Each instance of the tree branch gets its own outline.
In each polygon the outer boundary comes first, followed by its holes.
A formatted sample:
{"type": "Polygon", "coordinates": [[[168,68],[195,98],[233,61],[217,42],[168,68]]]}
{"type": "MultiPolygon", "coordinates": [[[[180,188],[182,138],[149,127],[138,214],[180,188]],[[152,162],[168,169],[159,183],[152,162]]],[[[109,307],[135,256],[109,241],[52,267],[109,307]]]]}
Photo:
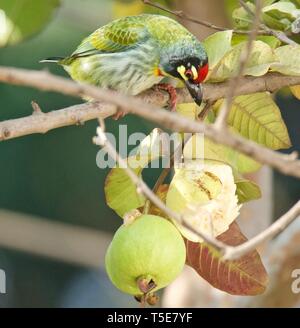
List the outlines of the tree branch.
{"type": "MultiPolygon", "coordinates": [[[[110,113],[115,113],[116,106],[127,112],[133,113],[173,130],[195,133],[205,133],[206,137],[216,142],[233,148],[264,164],[269,165],[283,173],[300,178],[300,161],[296,159],[295,154],[285,155],[271,150],[224,129],[218,129],[212,125],[190,120],[178,114],[153,106],[153,104],[165,105],[168,100],[168,96],[159,92],[149,91],[137,98],[129,97],[110,90],[105,90],[89,85],[80,85],[66,78],[58,77],[43,71],[34,71],[1,67],[0,72],[0,81],[17,85],[29,86],[46,91],[52,91],[77,97],[89,97],[109,104],[113,104],[113,108],[106,104],[104,118],[110,113]]],[[[78,123],[78,117],[83,121],[101,116],[103,112],[94,108],[95,104],[85,104],[72,107],[71,116],[68,109],[48,113],[43,115],[43,132],[56,127],[78,123]],[[56,115],[63,117],[64,123],[56,119],[56,115]],[[47,122],[47,117],[51,118],[49,126],[47,122]]],[[[236,94],[247,94],[257,92],[268,91],[272,92],[284,86],[300,84],[300,77],[292,77],[275,74],[269,74],[259,78],[244,77],[237,89],[236,94]]],[[[39,114],[30,117],[7,121],[0,123],[0,139],[4,140],[19,136],[41,131],[39,114]]],[[[204,88],[204,99],[209,102],[225,97],[229,82],[217,84],[206,84],[204,88]]],[[[188,102],[192,101],[187,91],[181,89],[178,94],[180,102],[188,102]]]]}
{"type": "MultiPolygon", "coordinates": [[[[155,3],[149,0],[140,0],[145,4],[161,10],[180,18],[193,23],[197,24],[219,31],[224,31],[230,29],[223,27],[217,26],[211,23],[194,17],[187,14],[182,11],[174,11],[161,5],[162,4],[155,3]]],[[[284,32],[280,31],[274,30],[270,28],[264,24],[260,24],[260,28],[257,34],[262,35],[266,35],[273,36],[280,40],[281,42],[292,45],[299,45],[287,36],[284,32]]],[[[250,16],[254,16],[254,14],[245,1],[240,1],[240,5],[245,9],[250,16]]],[[[240,30],[236,30],[236,29],[232,31],[237,34],[247,35],[252,33],[254,31],[240,30]]]]}
{"type": "Polygon", "coordinates": [[[241,257],[251,251],[255,249],[260,245],[268,240],[273,238],[281,232],[290,224],[299,217],[300,213],[300,199],[289,211],[280,218],[274,222],[271,226],[259,234],[255,237],[244,243],[238,246],[234,247],[227,247],[224,254],[224,259],[231,260],[237,259],[241,257]]]}
{"type": "Polygon", "coordinates": [[[98,127],[97,132],[97,136],[93,140],[96,145],[104,147],[107,152],[111,157],[116,159],[116,160],[125,171],[128,176],[136,186],[138,192],[142,194],[150,201],[166,214],[170,218],[172,218],[208,243],[221,253],[225,260],[234,260],[239,258],[256,249],[260,245],[269,239],[274,237],[281,232],[300,215],[300,201],[297,202],[290,210],[267,229],[255,237],[244,243],[238,246],[229,246],[220,241],[215,238],[204,233],[199,229],[195,229],[184,216],[168,208],[162,200],[157,196],[154,193],[140,177],[138,177],[134,171],[126,165],[126,161],[120,156],[114,147],[107,138],[102,127],[98,127]]]}
{"type": "Polygon", "coordinates": [[[225,244],[199,230],[195,230],[184,217],[180,214],[168,208],[163,202],[148,186],[143,180],[142,178],[138,177],[132,169],[127,166],[126,160],[121,157],[118,153],[114,147],[106,137],[103,128],[98,127],[97,132],[97,136],[93,140],[96,145],[104,147],[107,152],[111,157],[116,159],[117,163],[123,168],[128,176],[136,186],[138,192],[142,194],[150,201],[159,208],[169,217],[175,219],[178,223],[182,225],[197,235],[216,249],[220,251],[226,248],[225,244]]]}
{"type": "MultiPolygon", "coordinates": [[[[158,3],[153,2],[149,0],[140,0],[146,5],[148,5],[155,8],[163,11],[180,18],[187,21],[200,25],[210,28],[217,31],[225,31],[229,29],[230,28],[222,27],[218,26],[207,21],[198,19],[198,18],[191,16],[182,11],[174,11],[158,3]]],[[[233,29],[234,33],[239,34],[246,35],[251,33],[251,31],[241,30],[234,30],[233,29]]],[[[262,34],[266,34],[266,32],[264,31],[260,31],[257,33],[262,34]]]]}
{"type": "Polygon", "coordinates": [[[0,141],[6,140],[37,133],[45,134],[51,130],[62,127],[74,125],[82,125],[84,122],[102,117],[104,118],[112,116],[116,113],[116,106],[108,104],[100,103],[87,103],[73,106],[59,110],[57,110],[47,113],[39,112],[35,112],[31,115],[26,117],[0,122],[0,141]]]}
{"type": "MultiPolygon", "coordinates": [[[[22,122],[28,123],[23,131],[27,134],[33,131],[29,124],[33,122],[43,125],[43,130],[36,126],[36,131],[46,131],[48,127],[44,120],[39,121],[40,117],[45,115],[52,118],[50,127],[62,126],[56,115],[64,119],[64,124],[78,123],[94,116],[107,116],[111,113],[115,113],[117,105],[125,112],[134,113],[159,124],[179,131],[204,133],[209,138],[214,141],[234,148],[254,158],[263,163],[268,164],[284,173],[300,177],[300,161],[295,159],[295,155],[284,155],[273,151],[232,133],[226,129],[217,129],[212,125],[208,125],[202,122],[197,122],[146,103],[146,101],[166,103],[168,97],[159,93],[153,94],[153,98],[149,99],[149,92],[142,95],[140,99],[125,96],[110,90],[105,90],[89,85],[80,85],[70,80],[44,72],[32,71],[9,68],[0,68],[0,81],[12,84],[31,86],[41,90],[55,91],[61,93],[78,97],[87,96],[99,101],[103,101],[114,105],[89,104],[74,106],[70,108],[46,114],[36,113],[28,118],[13,120],[12,126],[16,129],[13,134],[7,127],[3,134],[4,125],[0,126],[4,137],[8,138],[17,133],[16,122],[22,126],[22,122]],[[72,111],[72,116],[67,114],[72,111]],[[81,116],[75,116],[80,112],[81,116]]],[[[180,215],[169,210],[161,200],[154,194],[150,188],[129,169],[127,173],[151,202],[163,210],[167,215],[176,219],[217,249],[224,252],[226,258],[234,258],[242,255],[254,248],[265,240],[272,237],[283,229],[300,213],[300,201],[274,225],[258,236],[244,245],[239,246],[237,251],[213,238],[193,229],[180,215]]],[[[249,92],[250,87],[253,92],[266,90],[273,91],[282,86],[282,80],[294,84],[300,84],[300,78],[269,74],[264,77],[255,79],[251,78],[244,78],[246,86],[248,81],[248,90],[243,85],[238,92],[249,92]]],[[[224,85],[206,86],[206,93],[211,87],[211,95],[205,99],[215,99],[223,97],[227,89],[224,85]]],[[[181,90],[181,99],[186,97],[185,91],[181,90]]],[[[106,149],[110,145],[105,143],[106,149]]],[[[111,152],[115,151],[112,146],[111,152]]]]}

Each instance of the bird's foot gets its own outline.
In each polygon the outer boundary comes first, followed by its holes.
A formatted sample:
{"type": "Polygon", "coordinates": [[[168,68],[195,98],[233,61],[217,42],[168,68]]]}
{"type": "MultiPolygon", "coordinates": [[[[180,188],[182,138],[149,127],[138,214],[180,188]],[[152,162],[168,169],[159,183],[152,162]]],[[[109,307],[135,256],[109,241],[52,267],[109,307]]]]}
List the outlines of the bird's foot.
{"type": "Polygon", "coordinates": [[[155,89],[159,91],[166,91],[169,95],[169,102],[168,106],[171,111],[175,111],[176,110],[177,100],[177,94],[176,90],[171,84],[165,83],[160,83],[155,86],[155,89]]]}
{"type": "Polygon", "coordinates": [[[115,113],[112,117],[114,121],[115,120],[116,121],[125,117],[126,113],[118,108],[116,114],[115,113]]]}

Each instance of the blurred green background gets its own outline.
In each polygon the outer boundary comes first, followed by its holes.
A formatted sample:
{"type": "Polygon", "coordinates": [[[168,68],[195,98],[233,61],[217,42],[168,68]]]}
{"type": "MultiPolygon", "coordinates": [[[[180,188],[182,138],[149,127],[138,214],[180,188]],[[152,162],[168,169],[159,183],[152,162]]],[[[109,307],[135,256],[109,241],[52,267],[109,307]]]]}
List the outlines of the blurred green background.
{"type": "MultiPolygon", "coordinates": [[[[0,208],[40,216],[46,219],[108,232],[114,232],[122,221],[105,205],[103,186],[108,170],[99,170],[96,165],[97,148],[90,142],[95,134],[96,122],[90,122],[81,127],[74,126],[55,130],[44,135],[33,135],[0,143],[0,208]]],[[[0,294],[0,307],[61,307],[76,306],[81,307],[138,306],[131,298],[118,292],[109,282],[104,272],[100,270],[91,270],[11,250],[0,248],[0,267],[7,272],[7,295],[0,294]]],[[[38,63],[41,59],[51,56],[69,55],[82,39],[96,28],[108,22],[115,16],[120,14],[120,7],[113,11],[113,0],[63,0],[62,5],[55,13],[54,17],[43,31],[29,40],[18,45],[0,49],[0,65],[34,69],[47,68],[38,63]]],[[[46,93],[31,89],[0,84],[0,121],[30,115],[32,111],[30,103],[33,99],[38,102],[44,112],[66,107],[81,101],[54,93],[46,93]]],[[[275,217],[280,214],[299,197],[300,191],[298,181],[291,179],[275,174],[275,217]]],[[[285,107],[284,115],[295,149],[300,149],[299,118],[299,105],[293,100],[279,100],[285,107]]],[[[127,116],[122,120],[122,124],[128,124],[128,132],[140,131],[147,133],[153,129],[153,125],[137,117],[127,116]]],[[[118,135],[118,124],[109,118],[107,122],[107,130],[118,135]]],[[[65,72],[60,67],[47,66],[53,73],[66,76],[65,72]]],[[[147,182],[153,182],[157,173],[146,171],[147,182]]]]}
{"type": "MultiPolygon", "coordinates": [[[[87,123],[82,127],[69,127],[52,131],[44,135],[35,135],[5,142],[0,144],[1,159],[0,164],[0,207],[16,211],[40,216],[51,220],[108,231],[115,231],[122,221],[105,204],[103,186],[108,170],[99,170],[96,165],[97,147],[92,144],[92,137],[96,134],[96,121],[87,123]]],[[[0,295],[0,305],[11,306],[68,306],[68,300],[64,301],[69,289],[74,290],[68,286],[75,279],[84,284],[85,276],[99,276],[103,279],[86,279],[87,284],[96,284],[89,289],[94,291],[101,282],[105,287],[100,288],[98,300],[88,305],[100,306],[127,305],[134,304],[125,294],[123,304],[120,299],[120,295],[108,282],[105,274],[95,272],[91,273],[83,269],[11,251],[0,249],[0,267],[6,271],[8,283],[7,295],[0,295]],[[114,294],[115,299],[110,301],[104,291],[106,285],[108,293],[114,294]]],[[[54,55],[66,55],[73,51],[82,39],[96,28],[110,21],[112,17],[112,2],[107,0],[64,0],[51,21],[43,31],[29,40],[15,46],[0,49],[0,64],[31,69],[46,69],[45,65],[39,64],[39,60],[54,55]]],[[[81,101],[53,93],[46,93],[27,88],[16,87],[0,84],[1,103],[0,121],[30,115],[32,109],[30,104],[32,100],[36,100],[44,112],[66,107],[81,101]]],[[[152,131],[152,125],[131,115],[122,120],[122,124],[128,124],[128,132],[136,130],[138,125],[140,130],[147,132],[152,131]]],[[[107,122],[107,130],[118,135],[118,124],[109,118],[107,122]]],[[[62,68],[48,65],[49,70],[56,74],[67,76],[62,68]]],[[[79,293],[76,297],[85,297],[79,293]]],[[[84,302],[76,305],[85,306],[84,302]]],[[[87,292],[88,286],[83,289],[87,292]]]]}

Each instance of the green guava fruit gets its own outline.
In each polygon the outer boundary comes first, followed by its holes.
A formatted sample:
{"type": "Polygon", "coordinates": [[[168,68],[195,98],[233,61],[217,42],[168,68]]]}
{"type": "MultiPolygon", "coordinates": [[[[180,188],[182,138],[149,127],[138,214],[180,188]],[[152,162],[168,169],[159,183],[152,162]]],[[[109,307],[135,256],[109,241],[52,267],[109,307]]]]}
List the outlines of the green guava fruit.
{"type": "Polygon", "coordinates": [[[126,293],[136,296],[146,294],[151,291],[151,293],[168,285],[179,275],[182,270],[185,263],[186,255],[186,248],[182,237],[174,225],[165,219],[154,215],[141,215],[132,222],[128,224],[123,224],[117,231],[107,251],[105,261],[106,269],[109,277],[112,282],[117,288],[126,293]]]}

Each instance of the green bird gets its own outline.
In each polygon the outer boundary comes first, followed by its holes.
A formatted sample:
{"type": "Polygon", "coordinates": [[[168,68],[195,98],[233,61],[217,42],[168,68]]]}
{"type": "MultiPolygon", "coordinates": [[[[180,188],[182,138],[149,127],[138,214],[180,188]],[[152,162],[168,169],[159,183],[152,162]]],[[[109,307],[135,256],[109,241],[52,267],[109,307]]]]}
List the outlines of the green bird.
{"type": "Polygon", "coordinates": [[[130,95],[136,95],[156,85],[169,93],[172,110],[176,107],[176,90],[171,84],[161,83],[164,78],[174,78],[183,81],[196,103],[200,105],[202,101],[202,89],[201,84],[205,79],[208,73],[208,59],[204,48],[194,35],[173,19],[159,15],[143,14],[141,15],[125,17],[114,21],[100,28],[83,40],[77,49],[67,58],[55,57],[48,58],[41,62],[55,62],[63,66],[73,79],[81,83],[86,83],[115,90],[130,95]]]}

